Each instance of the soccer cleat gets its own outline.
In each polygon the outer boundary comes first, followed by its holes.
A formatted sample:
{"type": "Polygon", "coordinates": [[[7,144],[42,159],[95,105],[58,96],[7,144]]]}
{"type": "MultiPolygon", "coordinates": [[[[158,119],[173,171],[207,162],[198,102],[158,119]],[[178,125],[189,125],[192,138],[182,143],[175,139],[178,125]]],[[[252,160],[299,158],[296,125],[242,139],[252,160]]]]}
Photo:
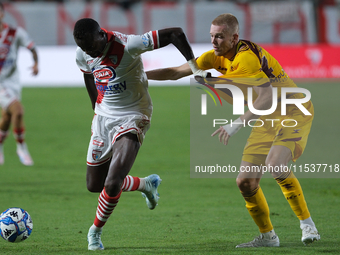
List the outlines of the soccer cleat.
{"type": "Polygon", "coordinates": [[[306,224],[302,224],[301,226],[302,232],[302,236],[301,241],[305,244],[303,245],[307,245],[315,241],[321,240],[320,239],[320,235],[315,227],[306,224]]]}
{"type": "Polygon", "coordinates": [[[4,145],[0,144],[0,165],[3,165],[4,163],[4,157],[3,146],[4,145]]]}
{"type": "Polygon", "coordinates": [[[88,246],[88,250],[104,250],[104,247],[102,243],[101,238],[102,230],[98,231],[95,231],[90,228],[87,236],[88,246]]]}
{"type": "Polygon", "coordinates": [[[33,161],[28,150],[26,143],[17,143],[17,155],[18,155],[21,162],[23,164],[27,166],[31,166],[33,165],[33,161]]]}
{"type": "Polygon", "coordinates": [[[263,234],[260,234],[259,236],[254,239],[254,240],[247,243],[243,243],[236,246],[236,248],[242,248],[259,247],[278,247],[280,246],[280,242],[278,237],[276,234],[271,238],[265,238],[263,234]]]}
{"type": "Polygon", "coordinates": [[[142,196],[146,198],[146,202],[149,209],[152,210],[156,207],[157,204],[159,199],[159,195],[157,191],[157,189],[160,184],[162,180],[160,178],[157,174],[153,174],[146,177],[145,178],[145,189],[142,193],[142,196]]]}

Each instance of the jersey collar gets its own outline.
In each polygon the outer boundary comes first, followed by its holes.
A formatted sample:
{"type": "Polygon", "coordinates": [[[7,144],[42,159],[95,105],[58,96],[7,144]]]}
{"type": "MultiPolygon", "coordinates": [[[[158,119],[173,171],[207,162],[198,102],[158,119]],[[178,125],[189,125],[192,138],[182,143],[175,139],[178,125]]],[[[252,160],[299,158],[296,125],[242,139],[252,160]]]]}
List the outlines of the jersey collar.
{"type": "Polygon", "coordinates": [[[107,42],[109,42],[113,41],[115,36],[114,36],[113,32],[108,32],[106,29],[102,28],[101,29],[106,33],[107,37],[107,42]]]}
{"type": "Polygon", "coordinates": [[[102,28],[101,28],[106,34],[107,38],[107,42],[105,47],[102,53],[99,57],[101,57],[105,56],[107,52],[109,47],[110,47],[111,42],[113,41],[115,37],[113,33],[114,32],[108,32],[106,29],[102,28]]]}
{"type": "Polygon", "coordinates": [[[240,39],[239,42],[237,44],[235,55],[230,59],[228,60],[233,61],[235,57],[238,53],[240,49],[240,48],[243,44],[243,43],[240,39]]]}

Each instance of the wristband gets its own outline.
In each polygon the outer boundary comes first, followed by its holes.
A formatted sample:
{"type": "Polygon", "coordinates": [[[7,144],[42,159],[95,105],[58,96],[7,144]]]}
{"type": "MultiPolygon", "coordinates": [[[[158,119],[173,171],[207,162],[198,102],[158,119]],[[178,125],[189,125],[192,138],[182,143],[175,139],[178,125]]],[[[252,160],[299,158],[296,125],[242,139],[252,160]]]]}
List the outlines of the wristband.
{"type": "Polygon", "coordinates": [[[193,73],[197,73],[195,72],[199,71],[199,69],[195,59],[192,59],[187,62],[189,65],[193,73]]]}
{"type": "Polygon", "coordinates": [[[208,74],[209,73],[203,70],[199,69],[195,59],[192,59],[187,62],[189,65],[191,69],[193,74],[196,76],[200,76],[204,78],[206,78],[208,74]]]}
{"type": "Polygon", "coordinates": [[[241,128],[242,127],[243,127],[245,122],[243,121],[239,118],[237,119],[230,124],[224,125],[223,127],[227,133],[228,133],[230,137],[237,133],[241,128]]]}

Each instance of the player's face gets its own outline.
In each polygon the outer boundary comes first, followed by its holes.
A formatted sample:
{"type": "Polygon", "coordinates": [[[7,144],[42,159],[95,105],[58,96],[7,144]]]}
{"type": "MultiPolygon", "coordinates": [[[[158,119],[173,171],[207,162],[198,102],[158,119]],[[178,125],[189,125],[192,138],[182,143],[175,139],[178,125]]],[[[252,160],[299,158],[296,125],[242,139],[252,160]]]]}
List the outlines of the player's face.
{"type": "Polygon", "coordinates": [[[75,38],[75,41],[78,46],[87,54],[94,58],[95,58],[101,55],[105,48],[107,41],[106,37],[104,32],[102,32],[95,35],[89,34],[88,34],[86,38],[81,40],[75,38]]]}
{"type": "MultiPolygon", "coordinates": [[[[210,29],[211,41],[216,56],[223,56],[228,58],[232,58],[235,54],[235,46],[237,43],[235,36],[228,32],[227,27],[224,25],[214,25],[212,24],[210,29]]],[[[238,40],[238,36],[236,35],[237,36],[237,40],[238,40]]]]}

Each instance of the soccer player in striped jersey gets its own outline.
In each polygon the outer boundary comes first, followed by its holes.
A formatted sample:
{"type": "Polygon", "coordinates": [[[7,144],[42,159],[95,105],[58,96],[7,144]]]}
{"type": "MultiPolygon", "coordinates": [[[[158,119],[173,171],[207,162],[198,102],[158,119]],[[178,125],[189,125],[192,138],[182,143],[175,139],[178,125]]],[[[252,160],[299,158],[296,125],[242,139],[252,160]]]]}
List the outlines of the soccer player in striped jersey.
{"type": "Polygon", "coordinates": [[[192,50],[181,28],[171,28],[148,32],[142,35],[128,35],[113,31],[108,31],[100,27],[95,20],[87,18],[76,21],[73,34],[77,45],[76,56],[77,65],[84,74],[84,80],[95,114],[92,123],[92,133],[87,156],[87,189],[92,192],[100,192],[95,220],[88,233],[88,250],[100,250],[104,249],[101,239],[102,228],[110,216],[118,202],[122,191],[141,191],[145,198],[149,209],[154,209],[158,201],[157,188],[161,181],[159,175],[153,174],[145,178],[132,177],[128,175],[143,141],[146,133],[150,126],[152,111],[152,104],[148,89],[148,84],[141,57],[142,53],[163,47],[171,43],[179,50],[186,59],[191,67],[192,72],[203,77],[208,73],[198,69],[192,50]]]}
{"type": "MultiPolygon", "coordinates": [[[[254,89],[254,95],[253,107],[258,110],[266,110],[270,108],[273,102],[273,87],[278,88],[278,92],[283,87],[297,87],[294,82],[290,79],[276,59],[269,54],[266,50],[252,42],[239,39],[239,27],[237,18],[231,14],[221,14],[213,20],[210,31],[211,41],[213,49],[204,53],[197,58],[198,67],[203,70],[214,69],[223,74],[220,78],[208,78],[204,80],[213,85],[217,83],[224,84],[230,82],[240,88],[246,95],[248,86],[254,89]]],[[[236,134],[243,124],[253,119],[294,119],[299,124],[294,127],[288,127],[265,125],[253,128],[243,152],[240,170],[264,166],[281,167],[286,166],[290,160],[295,162],[301,155],[306,145],[313,118],[313,104],[309,101],[302,105],[312,114],[305,115],[294,105],[287,105],[287,115],[282,117],[280,106],[272,115],[260,116],[248,111],[231,124],[222,126],[211,135],[219,135],[219,140],[227,145],[230,137],[236,134]]],[[[252,174],[240,171],[237,180],[237,184],[245,201],[249,213],[259,228],[260,235],[252,241],[237,245],[237,248],[251,247],[280,246],[279,239],[275,232],[269,216],[269,208],[259,183],[264,172],[252,174]]],[[[302,242],[306,244],[321,239],[306,204],[301,186],[292,172],[279,171],[271,173],[280,187],[286,199],[300,222],[300,227],[302,231],[302,242]]],[[[148,79],[159,80],[176,80],[192,73],[188,65],[176,67],[152,70],[147,72],[148,79]]],[[[232,95],[224,93],[220,88],[219,93],[227,102],[233,103],[232,95]]],[[[288,94],[289,98],[299,99],[305,97],[300,93],[288,94]]]]}
{"type": "Polygon", "coordinates": [[[3,22],[3,19],[5,14],[3,5],[0,1],[0,105],[2,109],[1,111],[0,128],[0,165],[4,164],[4,154],[3,145],[4,141],[8,135],[11,124],[12,125],[14,137],[17,143],[17,153],[22,164],[30,166],[33,162],[25,142],[25,127],[23,118],[24,114],[24,110],[21,101],[21,85],[19,79],[19,73],[17,67],[17,61],[18,51],[20,46],[25,47],[32,52],[34,64],[32,67],[32,74],[37,75],[39,70],[38,67],[38,58],[34,43],[24,29],[20,27],[14,28],[3,22]]]}

